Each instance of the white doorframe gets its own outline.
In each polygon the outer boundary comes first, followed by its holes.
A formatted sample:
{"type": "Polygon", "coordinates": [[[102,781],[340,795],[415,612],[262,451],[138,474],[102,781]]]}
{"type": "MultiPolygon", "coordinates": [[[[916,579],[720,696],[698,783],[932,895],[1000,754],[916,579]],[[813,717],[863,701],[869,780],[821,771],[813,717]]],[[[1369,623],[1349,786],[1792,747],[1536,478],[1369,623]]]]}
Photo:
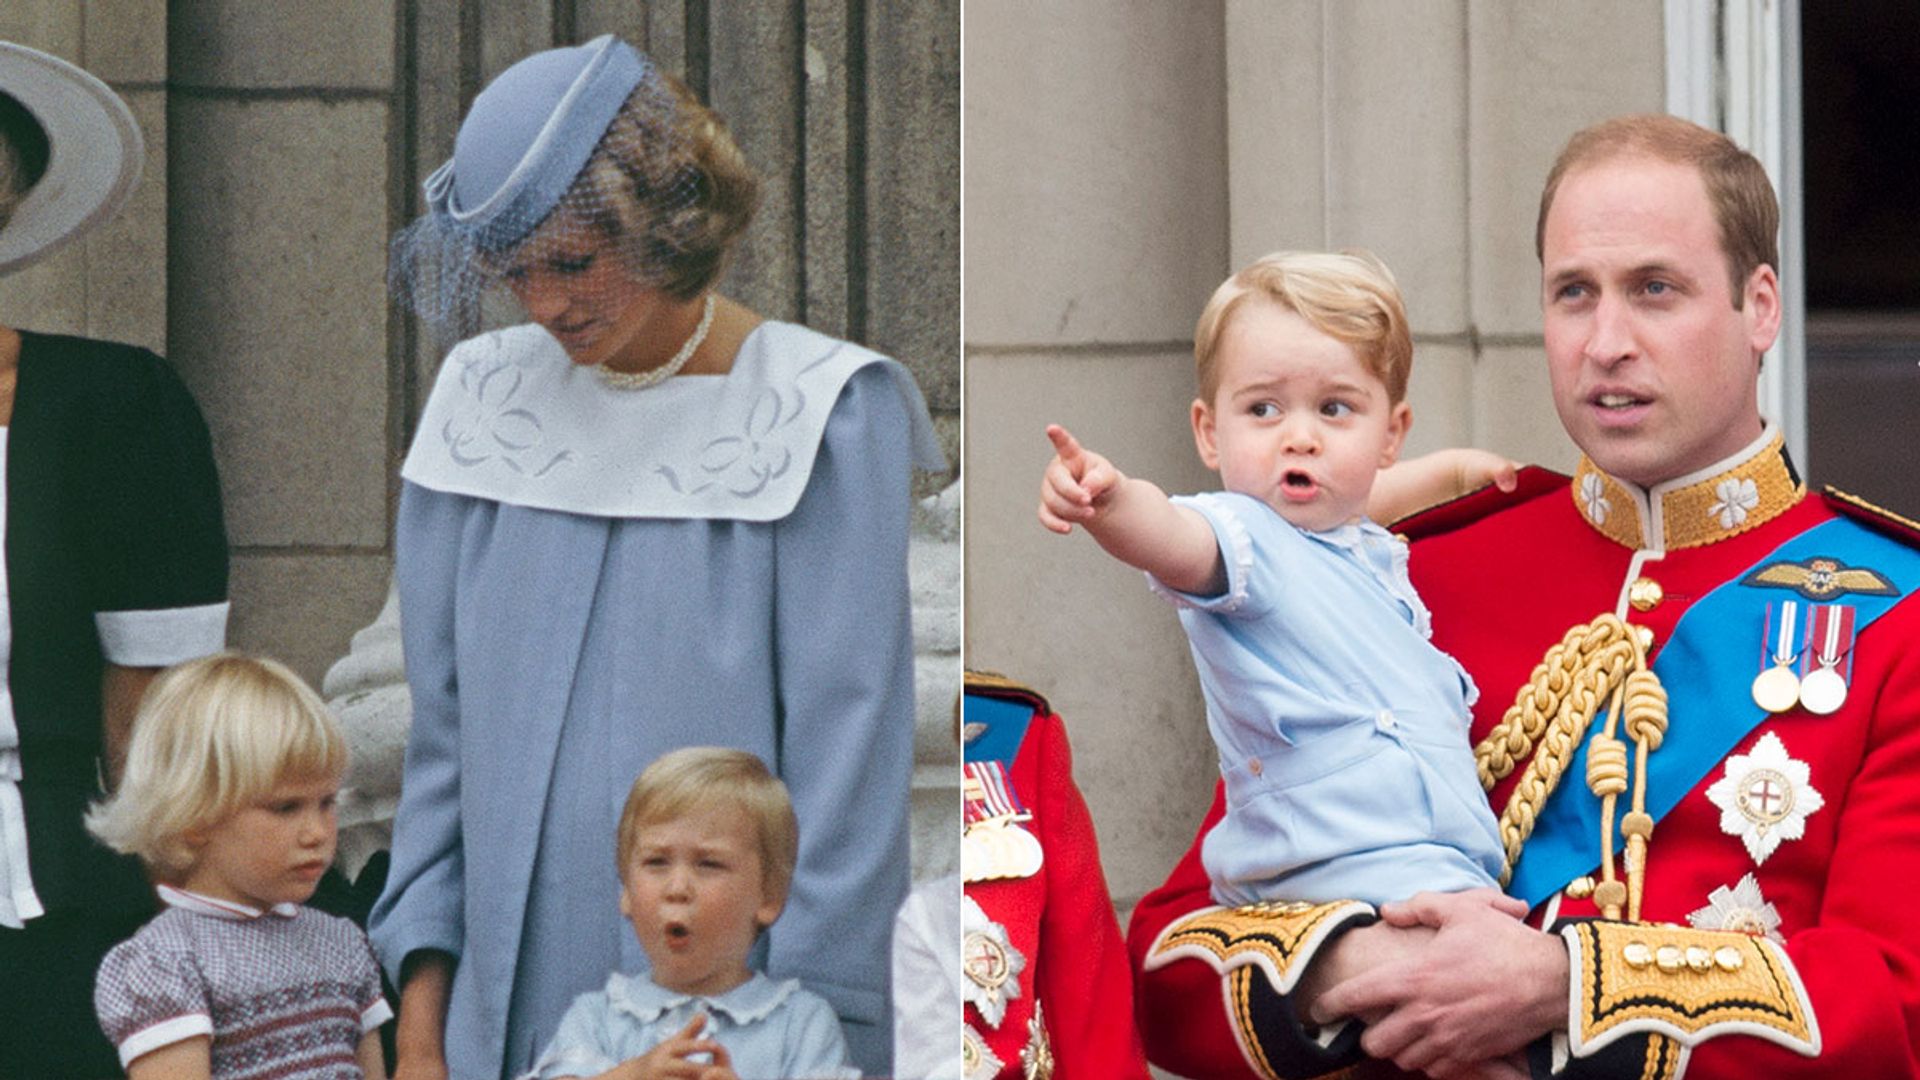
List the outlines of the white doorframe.
{"type": "Polygon", "coordinates": [[[1664,0],[1666,39],[1667,108],[1670,113],[1726,133],[1761,161],[1775,185],[1782,209],[1781,266],[1783,317],[1780,337],[1763,362],[1759,391],[1760,411],[1782,427],[1790,453],[1804,476],[1808,468],[1805,350],[1804,265],[1799,50],[1799,0],[1664,0]]]}

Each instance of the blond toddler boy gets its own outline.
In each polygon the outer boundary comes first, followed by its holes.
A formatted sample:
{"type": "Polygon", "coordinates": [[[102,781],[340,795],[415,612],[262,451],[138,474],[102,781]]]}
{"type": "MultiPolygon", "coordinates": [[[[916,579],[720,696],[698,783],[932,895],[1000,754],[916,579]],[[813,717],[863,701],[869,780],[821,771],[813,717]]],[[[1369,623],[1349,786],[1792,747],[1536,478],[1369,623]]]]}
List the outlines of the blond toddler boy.
{"type": "MultiPolygon", "coordinates": [[[[1405,393],[1413,348],[1400,295],[1388,269],[1368,253],[1286,252],[1261,258],[1220,285],[1200,317],[1194,342],[1199,392],[1189,412],[1198,453],[1226,490],[1172,499],[1149,481],[1127,476],[1056,425],[1047,431],[1057,453],[1044,472],[1039,517],[1057,533],[1081,526],[1115,557],[1147,572],[1151,586],[1177,606],[1196,663],[1226,788],[1227,812],[1203,842],[1202,857],[1217,901],[1234,905],[1266,900],[1401,899],[1419,891],[1493,887],[1504,867],[1497,827],[1479,786],[1466,734],[1475,687],[1462,667],[1430,644],[1430,616],[1407,577],[1407,547],[1366,516],[1379,471],[1395,464],[1412,420],[1405,393]]],[[[1488,455],[1438,455],[1395,477],[1394,501],[1414,503],[1495,478],[1511,485],[1510,465],[1488,455]]]]}

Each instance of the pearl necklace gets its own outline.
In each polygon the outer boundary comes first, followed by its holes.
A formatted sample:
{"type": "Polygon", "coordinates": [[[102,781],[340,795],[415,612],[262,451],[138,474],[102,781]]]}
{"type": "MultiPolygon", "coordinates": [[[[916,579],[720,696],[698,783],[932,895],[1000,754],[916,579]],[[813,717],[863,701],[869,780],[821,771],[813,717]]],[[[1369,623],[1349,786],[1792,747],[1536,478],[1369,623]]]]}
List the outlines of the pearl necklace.
{"type": "Polygon", "coordinates": [[[594,369],[604,385],[616,390],[637,391],[650,388],[677,374],[686,364],[704,341],[710,329],[715,309],[714,293],[707,292],[702,317],[689,338],[667,362],[652,369],[631,373],[609,369],[604,364],[594,369]]]}

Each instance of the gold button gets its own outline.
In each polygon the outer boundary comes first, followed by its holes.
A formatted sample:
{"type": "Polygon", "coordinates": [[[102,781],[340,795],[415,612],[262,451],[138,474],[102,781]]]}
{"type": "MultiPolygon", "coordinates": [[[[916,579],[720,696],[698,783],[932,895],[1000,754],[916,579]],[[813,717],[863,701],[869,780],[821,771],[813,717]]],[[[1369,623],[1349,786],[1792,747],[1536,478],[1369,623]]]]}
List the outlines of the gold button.
{"type": "Polygon", "coordinates": [[[1643,612],[1650,611],[1661,603],[1664,597],[1664,591],[1658,582],[1644,576],[1635,579],[1628,587],[1628,600],[1635,610],[1643,612]]]}
{"type": "Polygon", "coordinates": [[[1685,964],[1685,957],[1682,950],[1678,946],[1670,945],[1659,946],[1655,953],[1655,962],[1662,972],[1678,972],[1685,964]]]}
{"type": "Polygon", "coordinates": [[[1714,962],[1723,970],[1729,972],[1737,972],[1743,965],[1744,959],[1741,953],[1737,948],[1730,946],[1722,946],[1714,952],[1714,962]]]}
{"type": "Polygon", "coordinates": [[[1247,765],[1248,770],[1253,776],[1258,777],[1263,774],[1263,763],[1259,758],[1255,757],[1249,759],[1247,765]]]}
{"type": "Polygon", "coordinates": [[[1650,650],[1653,646],[1655,639],[1654,631],[1650,627],[1640,626],[1635,628],[1639,639],[1642,650],[1650,650]]]}
{"type": "Polygon", "coordinates": [[[1685,952],[1686,960],[1688,967],[1697,972],[1704,972],[1711,969],[1714,962],[1712,954],[1707,948],[1699,946],[1688,946],[1685,952]]]}
{"type": "Polygon", "coordinates": [[[1629,942],[1623,949],[1623,957],[1629,966],[1636,969],[1643,969],[1653,962],[1653,954],[1651,949],[1645,942],[1629,942]]]}
{"type": "Polygon", "coordinates": [[[1590,876],[1581,876],[1568,884],[1565,889],[1565,895],[1569,898],[1576,900],[1583,900],[1592,895],[1595,887],[1594,879],[1590,876]]]}

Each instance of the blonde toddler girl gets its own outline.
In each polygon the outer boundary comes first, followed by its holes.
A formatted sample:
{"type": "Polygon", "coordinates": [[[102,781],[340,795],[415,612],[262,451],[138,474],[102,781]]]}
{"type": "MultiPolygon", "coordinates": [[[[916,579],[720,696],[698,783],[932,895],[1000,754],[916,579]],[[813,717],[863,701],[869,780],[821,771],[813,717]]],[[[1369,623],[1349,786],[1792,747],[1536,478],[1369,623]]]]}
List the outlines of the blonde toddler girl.
{"type": "Polygon", "coordinates": [[[173,667],[155,682],[137,713],[124,776],[115,794],[88,813],[87,828],[114,850],[138,855],[148,866],[167,909],[107,955],[96,978],[96,1014],[132,1080],[185,1077],[326,1080],[386,1076],[376,1029],[391,1015],[365,934],[351,922],[302,907],[333,858],[336,839],[335,801],[347,754],[344,736],[316,694],[285,666],[267,659],[226,652],[173,667]]]}

